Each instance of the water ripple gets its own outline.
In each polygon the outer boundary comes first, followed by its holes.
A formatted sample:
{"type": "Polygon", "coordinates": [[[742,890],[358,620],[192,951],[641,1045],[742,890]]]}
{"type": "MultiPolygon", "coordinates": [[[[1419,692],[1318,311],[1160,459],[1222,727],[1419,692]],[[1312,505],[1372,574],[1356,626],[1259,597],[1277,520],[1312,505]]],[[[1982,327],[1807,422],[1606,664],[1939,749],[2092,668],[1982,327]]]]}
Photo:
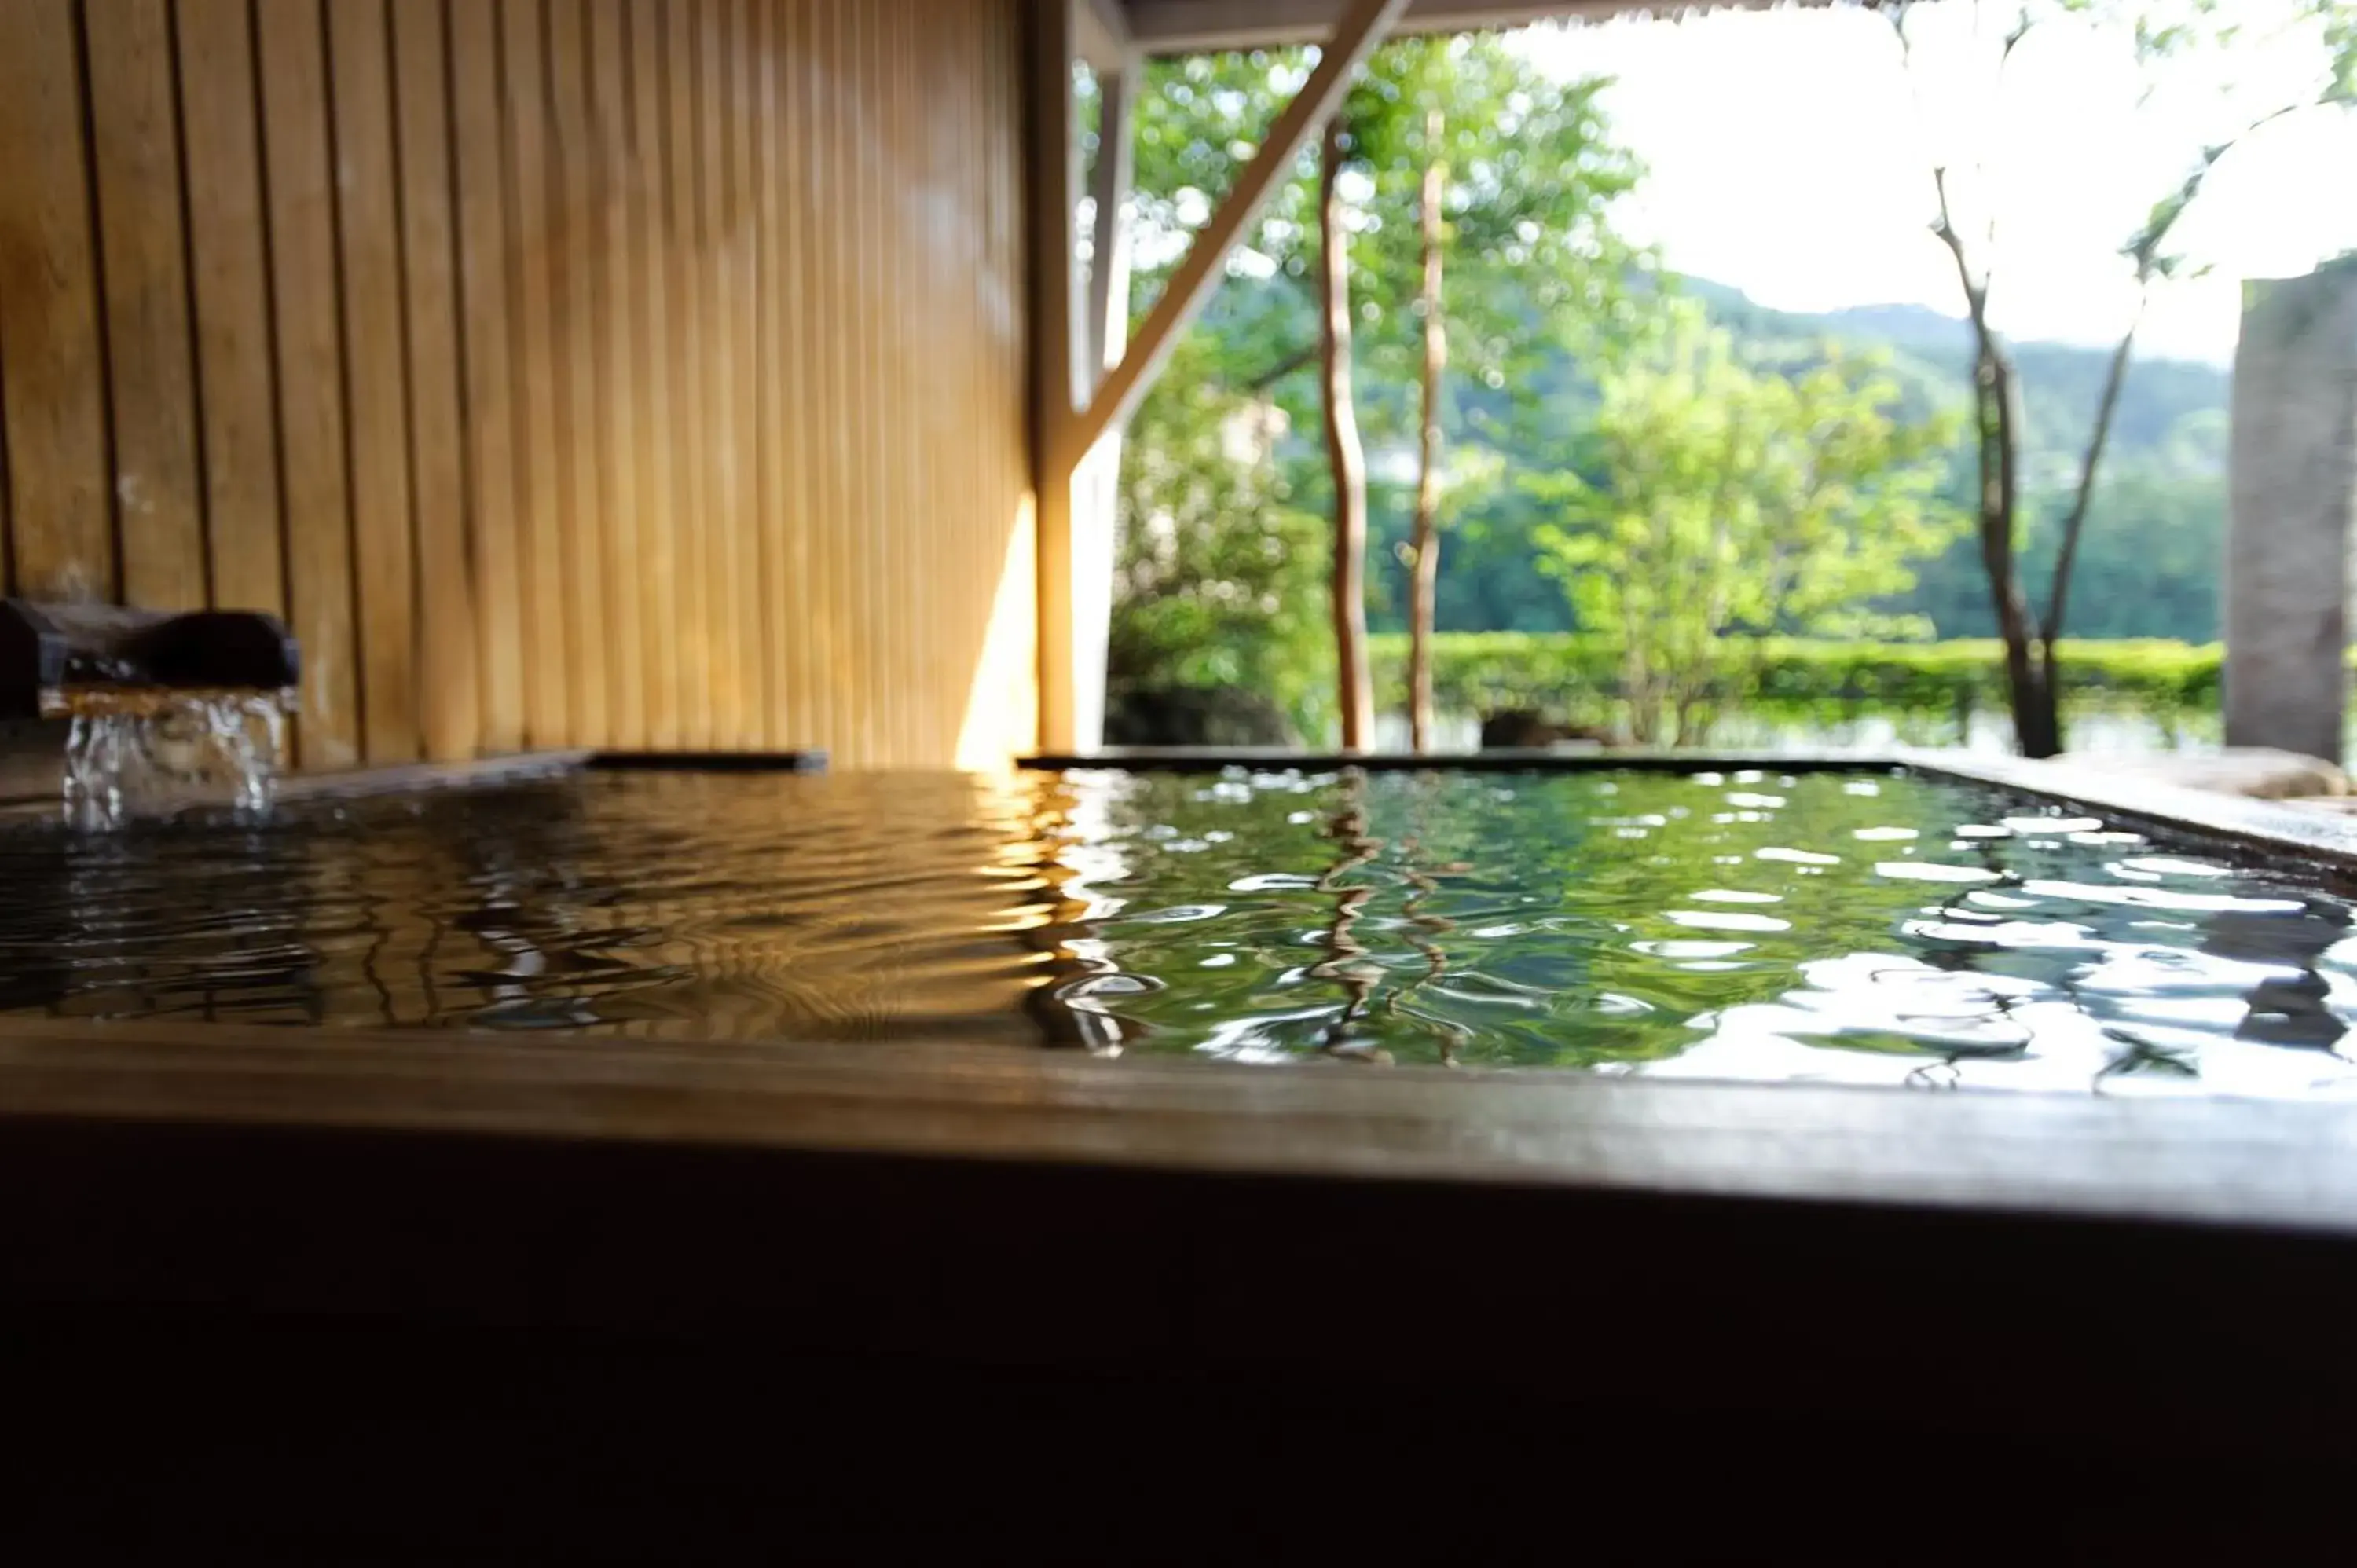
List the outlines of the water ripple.
{"type": "Polygon", "coordinates": [[[990,782],[952,776],[612,776],[298,810],[268,825],[223,820],[89,839],[46,828],[0,835],[0,1009],[88,1019],[164,1015],[267,1024],[572,1031],[629,1039],[941,1038],[1256,1060],[1437,1061],[1651,1075],[2160,1094],[2356,1095],[2357,940],[2341,887],[2240,865],[1981,789],[1889,775],[1314,773],[1267,768],[1194,776],[1082,771],[990,782]]]}

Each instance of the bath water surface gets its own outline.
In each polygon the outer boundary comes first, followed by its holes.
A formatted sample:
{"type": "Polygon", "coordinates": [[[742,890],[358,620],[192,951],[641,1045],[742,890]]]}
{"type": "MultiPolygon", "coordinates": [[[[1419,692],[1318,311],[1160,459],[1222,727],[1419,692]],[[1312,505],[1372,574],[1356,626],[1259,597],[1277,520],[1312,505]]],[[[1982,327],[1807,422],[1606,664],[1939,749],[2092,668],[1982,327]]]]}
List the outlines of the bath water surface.
{"type": "Polygon", "coordinates": [[[1219,773],[1081,771],[1012,776],[609,773],[404,797],[282,805],[271,819],[191,820],[102,835],[27,825],[0,832],[0,1012],[99,1019],[165,1016],[245,1024],[579,1031],[620,1041],[930,1038],[1260,1062],[1435,1063],[1615,1074],[2112,1092],[2328,1096],[2357,1092],[2347,1033],[2357,1005],[2349,888],[2310,866],[2257,866],[1980,787],[1892,773],[1229,771],[1219,773]]]}

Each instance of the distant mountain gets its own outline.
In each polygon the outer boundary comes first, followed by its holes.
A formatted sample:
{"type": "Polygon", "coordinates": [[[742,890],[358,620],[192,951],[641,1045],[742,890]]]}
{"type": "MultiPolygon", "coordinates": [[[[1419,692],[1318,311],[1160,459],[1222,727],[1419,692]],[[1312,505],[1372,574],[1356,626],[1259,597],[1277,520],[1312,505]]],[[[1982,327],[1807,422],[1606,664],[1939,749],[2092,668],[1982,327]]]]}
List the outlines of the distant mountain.
{"type": "Polygon", "coordinates": [[[1744,337],[1829,337],[1935,357],[1969,354],[1970,341],[1965,321],[1926,306],[1903,304],[1868,304],[1816,314],[1783,312],[1756,303],[1738,287],[1690,275],[1680,280],[1683,292],[1705,304],[1714,317],[1744,337]]]}
{"type": "MultiPolygon", "coordinates": [[[[2131,365],[2074,577],[2070,628],[2076,635],[2179,637],[2200,641],[2217,636],[2216,587],[2223,543],[2230,375],[2211,365],[2140,358],[2131,365]]],[[[1712,279],[1684,278],[1676,283],[1763,364],[1794,370],[1822,361],[1827,341],[1885,357],[1910,417],[1964,406],[1971,345],[1964,321],[1917,305],[1868,305],[1813,315],[1773,310],[1712,279]]],[[[1546,510],[1511,483],[1498,488],[1457,518],[1441,567],[1440,623],[1450,629],[1566,630],[1572,623],[1560,586],[1538,569],[1529,534],[1546,510]]],[[[2022,384],[2024,553],[2040,604],[2060,515],[2072,489],[2110,355],[2103,349],[2033,341],[2011,345],[2022,384]]],[[[1303,503],[1316,507],[1324,470],[1315,413],[1315,316],[1305,284],[1282,278],[1231,281],[1213,300],[1201,327],[1232,344],[1238,384],[1276,394],[1296,415],[1280,450],[1300,467],[1303,503]]],[[[1451,447],[1489,447],[1509,470],[1548,472],[1568,465],[1596,402],[1592,370],[1537,331],[1509,381],[1456,386],[1451,447]]],[[[1357,408],[1372,450],[1373,561],[1389,562],[1408,529],[1415,378],[1411,364],[1379,360],[1362,348],[1357,408]]],[[[1967,535],[1921,571],[1918,587],[1886,607],[1922,616],[1941,636],[1988,636],[1993,628],[1976,542],[1967,535]]],[[[1401,604],[1386,568],[1374,573],[1373,624],[1395,630],[1401,604]]],[[[1970,509],[1975,483],[1968,445],[1957,443],[1949,491],[1959,509],[1970,509]]]]}
{"type": "MultiPolygon", "coordinates": [[[[1961,397],[1973,348],[1965,321],[1919,305],[1877,304],[1813,314],[1781,312],[1760,305],[1734,287],[1705,279],[1685,278],[1681,286],[1733,333],[1770,360],[1811,359],[1824,339],[1887,353],[1910,392],[1932,405],[1950,405],[1961,397]]],[[[2231,376],[2219,367],[2189,361],[2140,358],[2131,363],[2115,421],[2112,454],[2121,464],[2180,475],[2214,475],[2222,471],[2231,376]]],[[[2107,349],[2035,341],[2011,344],[2022,387],[2025,449],[2031,488],[2067,482],[2080,460],[2111,354],[2107,349]]]]}
{"type": "Polygon", "coordinates": [[[1966,323],[1961,317],[1953,317],[1927,306],[1903,304],[1876,304],[1841,308],[1813,318],[1835,335],[1877,339],[1914,351],[1967,353],[1971,345],[1966,323]]]}
{"type": "MultiPolygon", "coordinates": [[[[2193,362],[2140,359],[2131,362],[2074,577],[2071,629],[2079,636],[2212,639],[2218,635],[2217,588],[2225,523],[2225,468],[2231,376],[2220,368],[2193,362]]],[[[1965,322],[1919,306],[1878,304],[1810,316],[1769,310],[1727,285],[1687,279],[1684,288],[1758,355],[1771,362],[1810,362],[1828,339],[1888,355],[1910,403],[1920,410],[1957,404],[1969,370],[1972,342],[1965,322]]],[[[2034,604],[2043,605],[2060,515],[2075,483],[2111,353],[2109,349],[2031,341],[2012,345],[2023,402],[2025,569],[2034,604]]],[[[1886,607],[1923,615],[1942,636],[1988,636],[1995,630],[1975,540],[1968,536],[1921,569],[1917,587],[1886,607]]],[[[1960,450],[1954,491],[1959,506],[1970,506],[1972,477],[1968,457],[1960,450]]]]}

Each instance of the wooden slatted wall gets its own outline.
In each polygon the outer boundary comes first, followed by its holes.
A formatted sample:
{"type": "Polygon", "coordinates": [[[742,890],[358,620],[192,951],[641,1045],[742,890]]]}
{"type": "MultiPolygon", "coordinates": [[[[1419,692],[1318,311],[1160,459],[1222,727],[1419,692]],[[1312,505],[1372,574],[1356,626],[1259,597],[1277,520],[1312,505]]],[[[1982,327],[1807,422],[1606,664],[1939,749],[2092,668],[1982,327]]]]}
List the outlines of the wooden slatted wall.
{"type": "Polygon", "coordinates": [[[307,656],[300,760],[328,768],[544,746],[748,749],[824,746],[848,765],[983,763],[1032,743],[1037,695],[1026,445],[1017,0],[6,0],[0,4],[0,536],[7,592],[168,607],[258,607],[287,616],[307,656]]]}

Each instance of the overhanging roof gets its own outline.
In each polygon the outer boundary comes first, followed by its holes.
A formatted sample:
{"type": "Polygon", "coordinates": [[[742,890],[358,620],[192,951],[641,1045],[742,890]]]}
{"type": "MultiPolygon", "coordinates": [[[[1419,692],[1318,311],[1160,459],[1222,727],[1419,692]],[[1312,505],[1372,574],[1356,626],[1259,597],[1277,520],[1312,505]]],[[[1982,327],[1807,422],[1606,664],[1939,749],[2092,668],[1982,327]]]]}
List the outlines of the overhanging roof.
{"type": "MultiPolygon", "coordinates": [[[[1148,54],[1161,55],[1318,42],[1328,36],[1348,0],[1115,0],[1135,47],[1148,54]]],[[[1674,15],[1690,11],[1765,8],[1778,0],[1415,0],[1393,34],[1517,26],[1550,18],[1600,20],[1623,13],[1674,15]]],[[[1803,0],[1822,5],[1830,0],[1803,0]]]]}

